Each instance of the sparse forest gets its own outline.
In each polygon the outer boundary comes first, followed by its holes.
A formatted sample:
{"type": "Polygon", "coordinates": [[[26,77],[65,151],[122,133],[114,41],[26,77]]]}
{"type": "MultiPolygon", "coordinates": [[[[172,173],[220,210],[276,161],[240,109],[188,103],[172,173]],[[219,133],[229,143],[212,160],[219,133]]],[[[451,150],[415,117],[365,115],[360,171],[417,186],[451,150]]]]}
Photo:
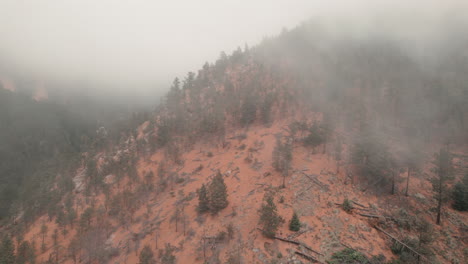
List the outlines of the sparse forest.
{"type": "Polygon", "coordinates": [[[206,62],[199,71],[175,78],[166,94],[152,112],[139,112],[106,126],[54,102],[36,102],[25,96],[0,89],[0,230],[2,234],[0,263],[33,263],[38,255],[43,263],[106,263],[116,261],[142,263],[181,263],[189,260],[195,263],[249,263],[250,259],[270,259],[272,264],[295,259],[332,263],[413,263],[433,258],[442,263],[462,263],[468,259],[466,248],[466,224],[468,205],[467,143],[468,127],[468,39],[450,27],[438,38],[451,44],[444,49],[430,50],[430,54],[416,54],[403,42],[386,35],[338,36],[310,21],[251,47],[239,48],[229,54],[222,52],[214,63],[206,62]]]}

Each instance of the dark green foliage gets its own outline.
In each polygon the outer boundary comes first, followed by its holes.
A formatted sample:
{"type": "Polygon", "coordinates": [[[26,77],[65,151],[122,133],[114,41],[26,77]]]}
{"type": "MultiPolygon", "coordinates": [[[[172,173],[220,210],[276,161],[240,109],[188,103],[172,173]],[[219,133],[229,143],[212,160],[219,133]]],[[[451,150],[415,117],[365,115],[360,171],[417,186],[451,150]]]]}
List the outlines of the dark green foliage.
{"type": "Polygon", "coordinates": [[[234,227],[232,223],[230,223],[226,228],[227,236],[229,240],[233,239],[234,237],[234,231],[235,233],[234,227]]]}
{"type": "Polygon", "coordinates": [[[392,161],[394,160],[386,145],[379,139],[377,137],[374,133],[366,131],[357,138],[351,150],[351,159],[357,166],[360,174],[363,179],[367,180],[369,187],[375,188],[378,190],[384,188],[389,190],[391,186],[394,167],[392,161]]]}
{"type": "Polygon", "coordinates": [[[353,208],[351,203],[349,199],[345,198],[342,204],[342,206],[343,210],[349,213],[350,213],[353,208]]]}
{"type": "Polygon", "coordinates": [[[66,219],[68,224],[73,227],[73,225],[77,217],[77,213],[76,213],[75,209],[71,208],[68,211],[67,216],[66,214],[67,219],[66,219]]]}
{"type": "Polygon", "coordinates": [[[0,249],[0,264],[14,264],[15,262],[15,251],[14,247],[13,242],[9,236],[5,235],[2,240],[1,242],[0,249]]]}
{"type": "Polygon", "coordinates": [[[79,221],[80,225],[80,229],[83,231],[85,231],[90,228],[92,219],[94,212],[93,208],[89,207],[82,213],[82,214],[79,221]]]}
{"type": "Polygon", "coordinates": [[[0,165],[0,222],[17,210],[13,207],[14,201],[24,209],[24,221],[32,222],[36,216],[45,212],[49,206],[55,203],[65,191],[70,190],[70,178],[62,177],[59,184],[61,188],[54,193],[50,193],[51,186],[55,183],[57,173],[68,174],[75,165],[80,152],[86,149],[87,145],[83,138],[92,138],[94,131],[94,125],[92,120],[69,110],[66,106],[47,101],[36,102],[29,97],[21,93],[14,93],[0,88],[0,156],[2,161],[0,165]]]}
{"type": "Polygon", "coordinates": [[[168,124],[164,122],[162,122],[158,127],[156,141],[157,147],[162,147],[166,145],[170,140],[170,130],[168,124]]]}
{"type": "Polygon", "coordinates": [[[42,237],[41,250],[43,252],[45,251],[46,247],[45,242],[45,238],[48,231],[48,229],[47,225],[43,224],[42,224],[40,232],[42,237]]]}
{"type": "Polygon", "coordinates": [[[341,251],[337,252],[332,255],[331,259],[327,261],[327,263],[332,264],[370,264],[370,262],[365,255],[360,252],[357,251],[352,249],[346,248],[341,251]]]}
{"type": "Polygon", "coordinates": [[[18,264],[31,263],[35,263],[35,258],[36,258],[34,249],[28,241],[23,241],[19,246],[16,258],[16,263],[18,264]]]}
{"type": "Polygon", "coordinates": [[[276,234],[276,232],[279,227],[284,221],[282,217],[278,215],[277,209],[275,204],[273,200],[273,196],[270,194],[266,194],[264,199],[264,203],[263,203],[259,212],[260,214],[260,219],[259,223],[262,227],[263,233],[266,237],[273,238],[276,234]]]}
{"type": "Polygon", "coordinates": [[[96,161],[92,155],[88,160],[86,166],[86,177],[89,184],[88,186],[94,190],[97,190],[97,188],[102,187],[103,181],[102,182],[102,177],[103,176],[98,173],[96,161]]]}
{"type": "Polygon", "coordinates": [[[66,215],[65,214],[63,210],[63,208],[59,207],[61,208],[56,209],[58,210],[56,218],[56,222],[60,227],[64,227],[67,223],[66,215]]]}
{"type": "Polygon", "coordinates": [[[464,177],[462,181],[461,181],[456,184],[455,185],[453,189],[453,208],[459,211],[468,211],[468,172],[464,177]]]}
{"type": "Polygon", "coordinates": [[[153,252],[149,246],[147,244],[142,250],[140,253],[139,258],[139,264],[152,264],[156,263],[153,252]]]}
{"type": "Polygon", "coordinates": [[[423,220],[418,221],[418,223],[416,225],[416,230],[419,232],[418,237],[420,245],[427,245],[433,242],[434,238],[434,232],[433,227],[430,223],[423,219],[423,220]]]}
{"type": "Polygon", "coordinates": [[[220,134],[224,133],[224,115],[221,113],[210,113],[206,115],[205,115],[202,120],[200,126],[200,128],[202,135],[206,135],[209,137],[214,136],[212,135],[220,134]]]}
{"type": "Polygon", "coordinates": [[[260,112],[262,120],[265,125],[269,125],[272,122],[271,109],[273,105],[274,100],[274,96],[271,94],[270,94],[266,96],[260,109],[260,112]]]}
{"type": "Polygon", "coordinates": [[[309,130],[309,134],[304,140],[304,145],[307,146],[311,147],[315,150],[316,147],[324,143],[325,141],[325,131],[316,123],[315,122],[309,130]]]}
{"type": "Polygon", "coordinates": [[[294,231],[296,232],[300,230],[301,224],[298,216],[296,212],[294,212],[291,220],[290,221],[289,226],[289,230],[294,231]]]}
{"type": "Polygon", "coordinates": [[[448,196],[447,189],[447,185],[448,181],[452,179],[453,170],[452,163],[452,158],[450,153],[445,149],[441,148],[439,152],[435,154],[435,158],[434,163],[436,167],[432,169],[437,176],[431,179],[433,190],[435,195],[434,196],[437,201],[437,215],[436,222],[439,226],[441,219],[441,210],[443,203],[447,200],[448,196]]]}
{"type": "Polygon", "coordinates": [[[160,259],[162,264],[175,264],[176,262],[176,258],[173,253],[175,250],[175,248],[168,243],[166,245],[164,250],[160,250],[160,259]]]}
{"type": "MultiPolygon", "coordinates": [[[[413,263],[417,263],[417,256],[416,256],[408,249],[396,241],[392,244],[391,249],[394,254],[398,255],[398,259],[399,263],[409,263],[407,264],[413,263]]],[[[408,237],[406,237],[402,239],[403,244],[404,243],[413,249],[418,248],[418,240],[416,239],[412,239],[408,237]]]]}
{"type": "Polygon", "coordinates": [[[198,193],[198,199],[199,201],[198,206],[197,208],[200,213],[203,213],[209,211],[210,207],[208,196],[208,193],[205,185],[203,183],[202,186],[199,190],[198,193]]]}
{"type": "Polygon", "coordinates": [[[250,96],[249,96],[247,97],[246,97],[243,104],[242,103],[241,117],[240,121],[242,126],[247,126],[254,122],[256,118],[256,111],[257,111],[255,99],[250,96]]]}
{"type": "Polygon", "coordinates": [[[339,173],[340,165],[342,158],[342,152],[343,150],[342,141],[340,137],[338,137],[336,141],[335,141],[333,153],[335,159],[337,164],[337,173],[339,173]]]}
{"type": "Polygon", "coordinates": [[[216,175],[213,179],[209,186],[208,190],[209,198],[209,204],[210,210],[212,213],[216,213],[225,208],[228,206],[227,193],[227,188],[222,174],[218,171],[216,175]]]}

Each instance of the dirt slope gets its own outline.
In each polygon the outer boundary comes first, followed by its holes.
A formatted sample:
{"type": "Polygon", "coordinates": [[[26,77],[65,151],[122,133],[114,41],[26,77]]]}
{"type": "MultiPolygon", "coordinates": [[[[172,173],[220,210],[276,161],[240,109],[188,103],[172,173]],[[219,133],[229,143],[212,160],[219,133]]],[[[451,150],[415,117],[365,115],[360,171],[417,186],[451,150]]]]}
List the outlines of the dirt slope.
{"type": "MultiPolygon", "coordinates": [[[[276,235],[300,241],[322,255],[303,249],[308,254],[323,262],[335,252],[349,246],[370,256],[382,254],[388,260],[395,257],[389,247],[390,243],[387,237],[371,226],[386,219],[372,219],[356,214],[388,215],[403,208],[420,207],[429,208],[433,206],[427,174],[414,178],[411,183],[412,196],[408,197],[399,194],[392,196],[384,194],[378,197],[345,179],[345,169],[336,175],[336,162],[326,154],[312,154],[311,150],[295,144],[293,154],[293,173],[286,179],[286,188],[281,189],[282,176],[271,167],[276,133],[284,132],[283,128],[292,120],[283,120],[268,128],[253,126],[246,131],[238,131],[226,136],[229,146],[222,148],[207,144],[197,145],[190,151],[183,154],[184,165],[168,165],[169,171],[176,172],[180,180],[168,184],[166,190],[152,192],[139,203],[128,224],[122,225],[114,219],[108,218],[113,227],[106,242],[107,247],[117,248],[118,254],[112,258],[111,263],[137,263],[139,251],[148,244],[156,253],[167,244],[173,245],[177,263],[223,263],[232,255],[240,256],[244,263],[268,263],[273,258],[285,264],[294,259],[306,261],[293,253],[297,246],[290,243],[265,238],[257,228],[259,220],[258,210],[267,191],[274,192],[279,214],[286,220],[276,235]],[[202,184],[207,183],[217,170],[223,173],[228,190],[229,206],[216,215],[207,214],[199,215],[196,209],[198,202],[196,191],[202,184]],[[366,207],[348,214],[338,206],[346,197],[366,207]],[[288,223],[294,211],[298,212],[303,226],[299,233],[288,231],[288,223]],[[219,242],[209,239],[226,230],[231,223],[234,228],[234,237],[219,242]],[[235,137],[245,132],[247,139],[240,140],[235,137]],[[176,225],[175,210],[180,209],[176,225]],[[251,157],[249,163],[245,157],[251,157]],[[186,203],[181,205],[182,198],[186,203]]],[[[48,249],[38,257],[41,262],[53,257],[53,241],[50,235],[57,225],[43,217],[36,222],[25,236],[25,240],[36,241],[38,253],[41,238],[40,227],[45,222],[49,231],[46,241],[48,249]]],[[[147,159],[141,159],[137,166],[141,180],[151,170],[157,176],[158,165],[164,158],[164,151],[160,150],[147,159]]],[[[71,237],[77,232],[75,226],[65,235],[59,234],[59,243],[63,248],[59,254],[64,263],[74,263],[70,258],[65,258],[71,237]]],[[[443,242],[436,242],[442,253],[451,246],[451,254],[461,254],[464,243],[455,241],[453,245],[448,245],[443,242]]],[[[450,230],[452,238],[463,235],[450,218],[443,227],[436,227],[436,231],[450,230]]],[[[126,189],[137,189],[125,180],[112,186],[112,192],[116,193],[126,189]]],[[[446,214],[467,223],[467,215],[446,208],[446,214]]],[[[104,194],[92,198],[96,209],[105,203],[104,194]]],[[[397,236],[404,235],[404,231],[387,222],[390,232],[397,236]]],[[[427,211],[422,213],[432,223],[434,214],[427,211]]],[[[74,200],[87,200],[80,192],[74,200]]],[[[405,182],[401,181],[397,187],[403,192],[405,182]]],[[[80,215],[86,206],[76,206],[80,215]]],[[[158,176],[153,179],[154,184],[158,183],[158,176]]],[[[94,219],[92,223],[98,223],[100,219],[94,219]]],[[[445,262],[443,258],[439,255],[440,261],[445,262]]]]}

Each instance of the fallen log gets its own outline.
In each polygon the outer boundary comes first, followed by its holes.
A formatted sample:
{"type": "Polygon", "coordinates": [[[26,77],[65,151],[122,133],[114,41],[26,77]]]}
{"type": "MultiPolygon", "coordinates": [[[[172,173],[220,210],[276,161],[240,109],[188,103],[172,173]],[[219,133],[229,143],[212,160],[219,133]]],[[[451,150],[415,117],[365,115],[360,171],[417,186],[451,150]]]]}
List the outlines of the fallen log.
{"type": "Polygon", "coordinates": [[[382,218],[391,220],[395,220],[394,218],[381,215],[364,214],[361,213],[355,213],[357,214],[364,217],[373,218],[382,218]]]}
{"type": "Polygon", "coordinates": [[[321,188],[326,191],[328,191],[328,189],[320,182],[316,179],[313,178],[309,175],[303,172],[301,173],[303,174],[308,178],[314,183],[318,185],[321,188]]]}
{"type": "MultiPolygon", "coordinates": [[[[323,254],[317,251],[316,251],[310,247],[301,242],[289,239],[276,236],[273,236],[272,238],[285,242],[291,243],[300,246],[302,246],[308,250],[317,254],[323,256],[323,254]]],[[[263,232],[265,231],[257,227],[258,231],[259,230],[263,232]]]]}
{"type": "MultiPolygon", "coordinates": [[[[361,208],[353,207],[351,209],[359,210],[364,211],[370,211],[370,209],[361,208]]],[[[337,203],[333,203],[336,205],[343,207],[343,204],[337,203]]]]}
{"type": "Polygon", "coordinates": [[[296,254],[312,262],[313,263],[321,263],[321,262],[317,260],[317,259],[313,257],[298,251],[295,251],[295,255],[296,254]]]}
{"type": "Polygon", "coordinates": [[[314,253],[319,255],[323,256],[325,255],[319,252],[314,250],[308,246],[303,243],[300,243],[301,247],[302,246],[308,250],[314,253]]]}
{"type": "Polygon", "coordinates": [[[367,206],[365,206],[353,200],[352,199],[352,203],[353,203],[364,208],[367,208],[367,206]]]}
{"type": "Polygon", "coordinates": [[[342,242],[340,242],[340,244],[349,249],[355,250],[355,249],[348,245],[342,242]]]}
{"type": "Polygon", "coordinates": [[[384,216],[376,215],[366,214],[357,213],[358,215],[370,218],[387,218],[384,216]]]}
{"type": "Polygon", "coordinates": [[[384,230],[380,228],[379,227],[374,225],[374,228],[388,236],[394,240],[408,249],[413,253],[415,254],[420,258],[427,260],[425,257],[415,250],[401,241],[390,234],[384,230]]]}

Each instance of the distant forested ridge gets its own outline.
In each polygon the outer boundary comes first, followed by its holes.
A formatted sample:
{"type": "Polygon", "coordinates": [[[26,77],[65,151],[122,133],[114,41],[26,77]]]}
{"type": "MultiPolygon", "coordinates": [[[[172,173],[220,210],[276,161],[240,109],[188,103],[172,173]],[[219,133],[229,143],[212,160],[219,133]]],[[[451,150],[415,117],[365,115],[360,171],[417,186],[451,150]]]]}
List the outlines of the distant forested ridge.
{"type": "Polygon", "coordinates": [[[0,222],[8,217],[22,217],[28,222],[51,208],[61,199],[62,195],[74,189],[72,179],[80,162],[81,153],[96,149],[96,132],[99,127],[104,126],[110,131],[108,137],[109,142],[118,140],[122,133],[128,133],[134,125],[135,115],[124,114],[108,106],[99,105],[99,101],[85,102],[74,102],[73,106],[56,102],[51,100],[37,101],[33,100],[29,94],[22,92],[11,92],[0,87],[0,222]]]}

